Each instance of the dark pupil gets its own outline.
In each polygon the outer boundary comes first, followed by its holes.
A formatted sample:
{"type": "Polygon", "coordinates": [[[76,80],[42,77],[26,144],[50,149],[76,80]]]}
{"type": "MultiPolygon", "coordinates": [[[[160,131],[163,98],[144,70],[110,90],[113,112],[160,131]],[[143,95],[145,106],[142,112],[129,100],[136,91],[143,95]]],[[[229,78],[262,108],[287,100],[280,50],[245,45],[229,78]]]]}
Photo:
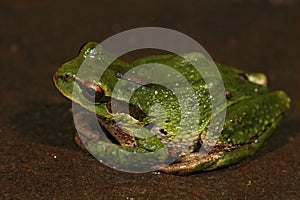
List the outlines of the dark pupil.
{"type": "Polygon", "coordinates": [[[66,79],[70,78],[70,74],[69,73],[65,73],[67,74],[64,74],[65,79],[66,79]]]}
{"type": "Polygon", "coordinates": [[[87,93],[91,96],[95,96],[95,90],[92,88],[87,88],[87,93]]]}

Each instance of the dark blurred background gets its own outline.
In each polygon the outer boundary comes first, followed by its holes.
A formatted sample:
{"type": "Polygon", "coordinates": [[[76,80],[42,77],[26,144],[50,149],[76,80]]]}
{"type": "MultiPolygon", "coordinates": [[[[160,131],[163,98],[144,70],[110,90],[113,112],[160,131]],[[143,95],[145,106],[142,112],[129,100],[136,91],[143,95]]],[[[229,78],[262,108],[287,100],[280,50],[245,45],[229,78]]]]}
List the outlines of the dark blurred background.
{"type": "Polygon", "coordinates": [[[293,0],[250,0],[204,1],[200,0],[180,1],[139,1],[135,0],[119,1],[43,1],[1,0],[0,5],[0,96],[0,199],[60,199],[64,198],[81,199],[94,198],[113,199],[152,199],[156,198],[209,199],[300,199],[299,162],[300,137],[299,133],[300,125],[299,82],[300,64],[300,2],[293,0]],[[228,168],[182,177],[157,173],[133,174],[121,172],[105,167],[92,157],[79,149],[73,142],[75,131],[70,110],[72,104],[55,89],[52,78],[58,66],[76,56],[81,45],[89,41],[101,41],[121,31],[144,26],[155,26],[173,29],[188,35],[200,43],[208,52],[214,60],[246,70],[263,72],[267,74],[271,90],[285,90],[292,99],[291,108],[282,124],[256,155],[228,168]]]}

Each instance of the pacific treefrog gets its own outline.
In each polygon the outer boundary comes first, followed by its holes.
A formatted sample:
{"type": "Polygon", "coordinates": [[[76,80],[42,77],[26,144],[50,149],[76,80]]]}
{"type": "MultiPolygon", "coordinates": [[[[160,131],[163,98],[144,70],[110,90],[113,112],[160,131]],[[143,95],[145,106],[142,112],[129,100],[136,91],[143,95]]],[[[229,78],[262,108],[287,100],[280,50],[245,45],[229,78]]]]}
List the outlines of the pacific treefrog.
{"type": "MultiPolygon", "coordinates": [[[[210,170],[220,167],[231,165],[252,154],[260,147],[279,123],[289,107],[290,99],[283,91],[269,92],[266,86],[266,76],[259,73],[249,73],[220,64],[217,65],[225,86],[225,92],[219,95],[224,95],[226,99],[226,104],[222,109],[226,109],[226,116],[224,125],[217,143],[207,155],[199,158],[199,150],[202,144],[202,140],[205,136],[209,123],[218,113],[211,113],[209,102],[210,95],[207,89],[209,85],[203,80],[199,74],[193,72],[191,64],[183,59],[187,57],[197,59],[202,57],[200,53],[189,53],[183,56],[173,55],[157,55],[141,58],[131,63],[125,62],[119,59],[115,60],[103,73],[102,78],[92,77],[85,79],[77,76],[77,71],[89,53],[96,53],[92,51],[98,44],[94,42],[90,42],[83,47],[78,57],[62,65],[54,75],[54,81],[57,88],[62,94],[80,106],[96,114],[98,118],[98,122],[105,131],[108,139],[115,145],[129,151],[146,152],[156,151],[164,146],[168,146],[167,157],[179,157],[173,163],[158,168],[159,171],[176,174],[185,174],[199,171],[210,170]],[[166,87],[151,83],[148,79],[141,78],[133,72],[129,75],[124,74],[138,65],[156,63],[167,65],[185,76],[195,92],[199,111],[199,128],[192,133],[181,132],[177,129],[181,116],[180,107],[176,98],[166,87]],[[112,98],[112,92],[117,82],[137,86],[130,99],[126,97],[126,91],[119,88],[116,96],[112,98]],[[177,141],[183,141],[191,136],[193,141],[185,152],[175,145],[177,141]],[[151,129],[154,133],[145,139],[138,134],[149,134],[151,129]],[[75,98],[72,92],[74,87],[80,92],[75,98]]],[[[77,143],[87,145],[94,154],[100,153],[101,145],[105,143],[105,139],[102,139],[92,125],[83,124],[78,130],[82,136],[80,140],[76,138],[77,143]]],[[[186,88],[178,86],[178,90],[184,95],[186,88]]],[[[87,117],[78,114],[74,120],[80,120],[87,117]]],[[[189,102],[190,96],[186,96],[186,102],[189,102]]],[[[167,159],[163,155],[161,159],[167,159]]]]}

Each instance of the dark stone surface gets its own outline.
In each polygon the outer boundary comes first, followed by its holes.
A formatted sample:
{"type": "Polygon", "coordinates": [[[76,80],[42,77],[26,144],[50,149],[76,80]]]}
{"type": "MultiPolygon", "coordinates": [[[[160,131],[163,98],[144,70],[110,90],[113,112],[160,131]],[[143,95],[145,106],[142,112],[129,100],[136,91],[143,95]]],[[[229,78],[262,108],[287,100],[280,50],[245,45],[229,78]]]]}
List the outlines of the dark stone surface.
{"type": "Polygon", "coordinates": [[[299,92],[300,56],[300,7],[298,2],[293,0],[245,1],[240,0],[218,1],[202,1],[192,0],[187,3],[176,1],[93,1],[86,3],[79,1],[31,1],[12,0],[0,2],[0,84],[1,88],[0,93],[0,199],[154,199],[199,199],[300,199],[299,165],[300,135],[299,92]],[[283,89],[292,97],[291,109],[282,124],[260,150],[254,156],[228,168],[183,177],[163,174],[133,174],[121,172],[105,167],[92,157],[79,149],[74,143],[73,139],[75,131],[70,110],[72,104],[57,92],[52,81],[52,76],[59,65],[75,56],[83,43],[93,40],[101,41],[112,35],[121,31],[142,26],[157,26],[175,29],[189,35],[202,44],[215,60],[247,70],[265,72],[269,78],[269,83],[272,90],[283,89]]]}

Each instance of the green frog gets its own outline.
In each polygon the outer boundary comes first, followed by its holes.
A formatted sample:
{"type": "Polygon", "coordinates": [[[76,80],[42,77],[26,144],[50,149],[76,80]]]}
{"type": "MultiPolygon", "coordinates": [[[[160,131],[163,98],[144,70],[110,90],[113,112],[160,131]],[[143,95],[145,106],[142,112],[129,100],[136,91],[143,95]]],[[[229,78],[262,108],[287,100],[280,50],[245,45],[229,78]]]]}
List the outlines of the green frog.
{"type": "Polygon", "coordinates": [[[267,80],[265,75],[261,73],[250,73],[218,63],[217,68],[222,78],[223,83],[218,81],[214,74],[208,74],[206,80],[195,69],[189,60],[200,60],[203,64],[207,63],[201,53],[194,52],[185,54],[181,56],[172,54],[156,55],[140,58],[130,63],[117,59],[109,60],[111,55],[101,48],[97,50],[98,43],[90,42],[82,47],[78,56],[60,67],[54,75],[54,83],[58,90],[77,105],[79,111],[74,114],[74,119],[78,135],[74,138],[77,143],[99,159],[108,158],[106,162],[118,168],[118,164],[140,166],[146,160],[152,164],[150,169],[173,174],[189,174],[194,172],[210,170],[234,164],[246,157],[254,154],[277,126],[289,108],[290,98],[282,91],[270,92],[267,87],[267,80]],[[207,145],[206,139],[210,135],[209,131],[212,121],[226,111],[225,119],[215,122],[223,127],[215,127],[218,136],[212,146],[207,145]],[[153,63],[173,69],[167,74],[151,71],[153,63]],[[217,109],[212,109],[211,102],[213,98],[226,100],[216,105],[217,109]],[[177,73],[181,74],[188,84],[189,88],[176,79],[177,73]],[[138,73],[134,70],[141,65],[146,66],[138,73]],[[185,116],[182,110],[186,107],[191,108],[185,116]],[[165,80],[165,82],[152,81],[154,76],[159,80],[165,80]],[[80,67],[89,73],[79,73],[80,67]],[[100,71],[102,75],[99,79],[95,74],[100,71]],[[195,115],[191,115],[191,109],[197,111],[195,115]],[[105,60],[109,63],[109,67],[104,67],[105,60]],[[224,90],[218,90],[219,86],[223,86],[224,90]],[[213,95],[210,91],[217,91],[213,95]],[[97,126],[101,127],[101,134],[97,126]],[[90,123],[96,119],[96,123],[90,123]]]}

